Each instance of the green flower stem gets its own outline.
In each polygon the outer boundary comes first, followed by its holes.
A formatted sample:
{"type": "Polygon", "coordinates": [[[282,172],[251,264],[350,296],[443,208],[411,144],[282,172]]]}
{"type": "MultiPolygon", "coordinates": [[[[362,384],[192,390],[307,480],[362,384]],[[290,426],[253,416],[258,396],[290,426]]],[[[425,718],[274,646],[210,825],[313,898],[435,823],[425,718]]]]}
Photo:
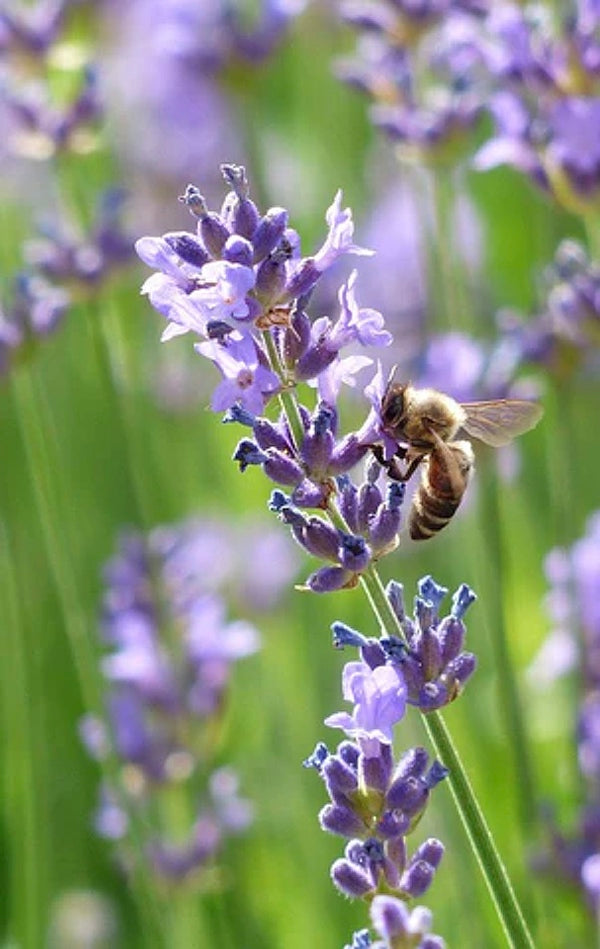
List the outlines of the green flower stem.
{"type": "MultiPolygon", "coordinates": [[[[90,622],[80,601],[76,576],[68,549],[70,523],[68,503],[64,497],[60,480],[60,453],[56,444],[54,429],[45,400],[38,397],[29,367],[23,367],[12,374],[14,404],[26,457],[43,540],[80,686],[84,705],[87,710],[102,717],[103,710],[102,691],[98,660],[90,632],[90,622]]],[[[139,903],[140,917],[152,946],[156,941],[156,935],[162,931],[162,919],[148,867],[141,858],[136,863],[132,878],[133,888],[139,903]]],[[[140,857],[143,853],[143,836],[136,816],[124,799],[119,802],[125,806],[130,820],[131,833],[140,857]]],[[[117,760],[113,752],[103,763],[103,771],[117,794],[120,786],[117,760]]]]}
{"type": "Polygon", "coordinates": [[[593,262],[600,263],[600,217],[597,212],[591,212],[583,217],[583,221],[587,239],[589,253],[593,262]]]}
{"type": "Polygon", "coordinates": [[[502,538],[501,514],[499,509],[500,491],[496,461],[488,456],[480,468],[480,487],[484,521],[486,525],[485,538],[489,558],[496,566],[497,575],[487,595],[492,597],[488,607],[493,618],[491,639],[494,652],[494,661],[499,683],[499,701],[504,713],[505,733],[511,736],[511,741],[518,793],[518,803],[523,839],[530,838],[538,823],[539,815],[529,740],[525,724],[521,699],[511,657],[507,632],[503,599],[501,594],[505,556],[502,538]]]}
{"type": "MultiPolygon", "coordinates": [[[[423,725],[438,758],[449,770],[448,780],[454,801],[504,930],[508,944],[516,949],[533,949],[534,944],[502,860],[450,733],[440,712],[422,714],[423,725]]],[[[382,630],[404,638],[400,623],[390,604],[376,568],[372,567],[361,577],[361,584],[380,624],[382,630]]]]}
{"type": "Polygon", "coordinates": [[[148,495],[141,472],[141,466],[137,464],[134,454],[135,433],[143,429],[142,425],[136,425],[131,416],[131,406],[123,395],[114,368],[103,319],[103,309],[107,308],[96,298],[85,303],[85,310],[88,329],[105,393],[117,428],[128,479],[135,519],[139,527],[148,527],[150,523],[148,495]]]}
{"type": "Polygon", "coordinates": [[[268,356],[272,368],[282,381],[282,390],[279,395],[279,401],[288,421],[295,447],[299,449],[304,438],[304,427],[294,392],[288,387],[284,371],[275,342],[270,332],[266,331],[263,335],[268,356]]]}
{"type": "Polygon", "coordinates": [[[39,792],[39,750],[45,742],[33,726],[31,700],[39,684],[28,669],[28,631],[21,606],[22,595],[15,573],[15,552],[6,526],[0,522],[0,575],[3,579],[2,598],[4,609],[4,678],[2,691],[4,710],[3,719],[4,725],[3,744],[6,754],[6,764],[3,775],[4,794],[13,818],[6,826],[8,850],[11,857],[15,876],[7,897],[8,930],[7,941],[14,945],[41,946],[45,940],[41,911],[47,900],[46,870],[49,866],[49,844],[39,792]]]}
{"type": "Polygon", "coordinates": [[[465,287],[465,266],[460,256],[455,210],[455,188],[452,169],[441,166],[432,169],[431,177],[433,198],[435,235],[432,242],[433,272],[430,276],[430,292],[438,285],[441,299],[436,298],[442,315],[437,325],[447,329],[466,330],[469,322],[469,309],[465,287]]]}

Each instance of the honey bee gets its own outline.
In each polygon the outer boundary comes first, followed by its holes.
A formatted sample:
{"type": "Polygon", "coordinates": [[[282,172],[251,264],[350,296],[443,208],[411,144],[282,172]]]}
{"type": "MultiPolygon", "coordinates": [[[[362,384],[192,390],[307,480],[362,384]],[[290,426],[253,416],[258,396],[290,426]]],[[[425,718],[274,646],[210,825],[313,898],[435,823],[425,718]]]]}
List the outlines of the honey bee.
{"type": "MultiPolygon", "coordinates": [[[[418,389],[409,384],[399,384],[390,380],[382,401],[381,413],[384,429],[392,438],[406,446],[399,449],[398,457],[402,459],[406,467],[402,471],[396,457],[386,464],[391,478],[407,481],[420,465],[424,463],[422,478],[414,497],[409,517],[410,537],[416,540],[427,539],[446,526],[458,507],[465,493],[474,464],[474,457],[470,441],[454,441],[456,435],[463,432],[494,447],[505,445],[515,437],[533,428],[541,418],[542,408],[536,403],[523,400],[504,399],[460,404],[449,396],[434,389],[418,389]]],[[[381,462],[381,453],[375,455],[381,462]]]]}

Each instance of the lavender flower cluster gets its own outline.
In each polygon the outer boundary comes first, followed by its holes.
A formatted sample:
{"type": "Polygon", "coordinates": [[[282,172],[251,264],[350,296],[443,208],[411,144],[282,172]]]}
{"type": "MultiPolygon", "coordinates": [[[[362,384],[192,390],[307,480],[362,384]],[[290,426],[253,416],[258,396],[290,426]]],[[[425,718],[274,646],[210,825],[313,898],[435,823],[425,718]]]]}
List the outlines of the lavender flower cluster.
{"type": "Polygon", "coordinates": [[[546,666],[551,665],[555,676],[577,666],[581,671],[581,696],[576,729],[579,769],[585,788],[585,799],[576,828],[569,833],[561,831],[554,821],[549,821],[550,851],[542,862],[545,869],[559,874],[582,890],[596,914],[600,905],[600,653],[600,609],[598,603],[598,591],[600,587],[600,512],[596,511],[589,519],[585,534],[569,549],[554,549],[546,559],[546,573],[551,587],[546,602],[555,627],[542,651],[546,666]]]}
{"type": "Polygon", "coordinates": [[[132,241],[123,228],[122,215],[125,193],[120,189],[109,189],[101,194],[87,234],[68,226],[67,222],[49,218],[41,225],[39,235],[26,241],[23,247],[24,266],[14,279],[11,296],[0,309],[0,374],[6,373],[16,364],[27,360],[39,341],[54,332],[74,302],[96,292],[115,271],[133,258],[132,241]]]}
{"type": "Polygon", "coordinates": [[[451,0],[435,0],[425,3],[377,1],[373,3],[350,0],[341,4],[341,17],[360,33],[355,55],[337,62],[336,71],[339,78],[368,95],[372,103],[371,116],[375,125],[385,131],[404,158],[426,162],[451,159],[462,152],[481,113],[485,97],[485,86],[481,78],[483,63],[478,43],[480,10],[478,4],[451,0]]]}
{"type": "Polygon", "coordinates": [[[35,159],[46,159],[64,151],[86,153],[96,147],[94,131],[102,115],[103,108],[98,86],[97,70],[87,59],[83,49],[72,42],[69,48],[59,46],[65,35],[67,15],[74,0],[58,0],[53,3],[38,3],[31,6],[4,5],[0,14],[0,61],[3,66],[3,81],[0,96],[0,112],[5,130],[3,148],[8,148],[8,153],[35,159]],[[48,80],[52,72],[61,72],[69,80],[60,86],[70,90],[60,101],[50,92],[54,85],[48,80]]]}
{"type": "Polygon", "coordinates": [[[373,362],[367,355],[341,355],[348,346],[387,346],[392,341],[379,312],[358,305],[355,272],[339,291],[340,312],[336,321],[324,316],[311,322],[305,308],[312,289],[343,253],[370,253],[354,244],[351,210],[342,208],[340,192],[326,214],[329,230],[326,240],[314,256],[300,257],[298,234],[288,226],[288,211],[274,207],[261,216],[250,196],[244,168],[228,165],[222,171],[231,187],[220,214],[209,211],[198,189],[190,185],[183,199],[198,220],[197,233],[180,232],[140,239],[135,246],[142,260],[159,270],[146,280],[143,289],[153,305],[167,320],[163,341],[191,331],[202,339],[194,349],[217,366],[223,378],[212,394],[212,409],[226,412],[224,420],[251,428],[252,438],[241,439],[233,456],[243,471],[254,464],[279,486],[293,489],[289,497],[277,490],[271,505],[291,528],[295,538],[306,550],[331,563],[309,581],[310,588],[320,592],[354,586],[368,565],[395,547],[400,523],[401,488],[396,484],[383,491],[377,484],[379,469],[371,464],[365,484],[356,488],[347,475],[367,455],[372,444],[382,442],[388,457],[398,450],[398,443],[385,432],[380,410],[386,383],[380,366],[365,390],[372,406],[360,428],[340,438],[337,400],[343,383],[354,385],[356,375],[373,362]],[[302,508],[328,508],[334,496],[339,501],[341,524],[334,526],[319,517],[307,517],[302,508]],[[273,396],[292,397],[293,415],[285,410],[275,422],[261,414],[273,396]],[[317,389],[318,403],[313,409],[295,400],[299,384],[306,383],[317,389]]]}
{"type": "Polygon", "coordinates": [[[522,363],[543,366],[558,381],[568,380],[577,370],[589,373],[597,369],[600,340],[600,269],[598,264],[591,260],[583,246],[575,240],[565,240],[559,245],[553,263],[548,267],[543,280],[544,300],[539,312],[525,321],[521,314],[505,310],[498,313],[498,323],[502,338],[500,345],[505,357],[516,366],[522,363]]]}
{"type": "Polygon", "coordinates": [[[352,2],[342,3],[341,16],[360,32],[356,55],[338,65],[338,76],[371,97],[373,121],[398,144],[401,156],[452,160],[469,144],[470,132],[486,110],[496,124],[496,134],[477,151],[473,166],[482,171],[504,163],[514,166],[570,210],[585,215],[597,200],[600,175],[599,124],[600,120],[598,27],[600,14],[595,3],[579,0],[561,7],[505,2],[490,4],[445,0],[429,3],[395,2],[352,2]]]}
{"type": "Polygon", "coordinates": [[[245,829],[251,818],[251,804],[238,796],[238,779],[230,767],[214,768],[210,732],[223,709],[232,663],[253,654],[259,647],[258,632],[246,621],[227,622],[223,599],[208,588],[199,575],[198,553],[203,543],[202,529],[185,524],[180,527],[160,528],[146,536],[133,531],[122,536],[117,554],[107,563],[101,632],[108,651],[101,664],[108,687],[105,720],[89,714],[81,722],[81,734],[91,754],[100,760],[113,758],[118,763],[114,783],[103,786],[94,825],[100,835],[121,843],[120,854],[126,865],[131,858],[127,843],[133,822],[143,823],[147,856],[156,874],[175,882],[213,863],[225,836],[245,829]],[[168,798],[174,794],[185,794],[191,822],[184,830],[170,826],[168,798]]]}
{"type": "MultiPolygon", "coordinates": [[[[428,949],[445,945],[441,939],[428,935],[430,916],[421,906],[410,913],[405,902],[422,897],[431,885],[445,849],[440,841],[431,837],[409,854],[406,838],[415,831],[425,811],[433,789],[449,772],[437,761],[430,762],[425,748],[411,748],[395,762],[392,747],[394,726],[403,718],[408,702],[427,712],[455,699],[476,667],[473,655],[462,652],[465,630],[462,617],[475,596],[464,584],[454,595],[451,614],[439,620],[438,609],[447,591],[429,577],[420,580],[414,618],[405,616],[402,586],[394,581],[387,587],[388,598],[406,638],[370,639],[341,623],[333,624],[334,642],[339,649],[348,644],[359,648],[360,659],[346,664],[342,676],[344,699],[353,705],[352,713],[338,712],[324,720],[328,726],[344,730],[346,737],[333,754],[321,742],[305,764],[317,768],[331,800],[319,813],[321,827],[348,840],[343,858],[337,859],[330,870],[333,883],[343,895],[370,901],[373,925],[383,938],[382,946],[419,946],[428,949]]],[[[369,945],[368,938],[364,933],[355,935],[355,945],[369,945]]]]}

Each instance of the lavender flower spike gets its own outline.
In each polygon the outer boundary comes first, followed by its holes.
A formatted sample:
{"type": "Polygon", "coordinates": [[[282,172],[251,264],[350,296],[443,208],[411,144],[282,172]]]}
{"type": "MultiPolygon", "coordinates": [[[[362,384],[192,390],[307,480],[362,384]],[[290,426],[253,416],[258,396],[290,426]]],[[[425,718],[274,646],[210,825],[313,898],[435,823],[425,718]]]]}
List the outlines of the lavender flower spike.
{"type": "Polygon", "coordinates": [[[103,639],[109,650],[101,664],[106,683],[106,721],[87,717],[81,725],[81,736],[96,759],[106,758],[111,746],[119,765],[114,785],[102,788],[95,824],[100,835],[126,843],[131,818],[140,812],[140,787],[144,787],[144,827],[146,854],[156,875],[177,884],[215,859],[225,836],[242,831],[251,820],[251,805],[239,796],[237,776],[229,767],[211,771],[207,735],[220,713],[233,661],[252,655],[259,647],[258,633],[251,624],[242,621],[227,623],[223,601],[210,589],[211,573],[202,569],[201,547],[206,538],[215,560],[215,536],[204,538],[197,524],[159,529],[148,535],[129,533],[122,538],[119,551],[106,568],[107,587],[102,618],[103,639]],[[189,793],[192,818],[189,828],[172,828],[161,790],[174,784],[189,793]]]}

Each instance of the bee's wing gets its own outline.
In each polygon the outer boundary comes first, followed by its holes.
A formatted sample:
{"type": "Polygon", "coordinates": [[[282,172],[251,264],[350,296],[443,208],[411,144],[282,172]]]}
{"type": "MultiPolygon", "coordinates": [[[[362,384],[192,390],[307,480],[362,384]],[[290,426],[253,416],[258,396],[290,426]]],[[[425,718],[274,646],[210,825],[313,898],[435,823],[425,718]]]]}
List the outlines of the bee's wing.
{"type": "Polygon", "coordinates": [[[522,400],[514,400],[508,399],[476,402],[472,403],[461,403],[466,415],[461,427],[468,434],[494,447],[499,447],[505,445],[515,437],[522,434],[535,426],[543,414],[543,410],[538,403],[522,400]]]}

